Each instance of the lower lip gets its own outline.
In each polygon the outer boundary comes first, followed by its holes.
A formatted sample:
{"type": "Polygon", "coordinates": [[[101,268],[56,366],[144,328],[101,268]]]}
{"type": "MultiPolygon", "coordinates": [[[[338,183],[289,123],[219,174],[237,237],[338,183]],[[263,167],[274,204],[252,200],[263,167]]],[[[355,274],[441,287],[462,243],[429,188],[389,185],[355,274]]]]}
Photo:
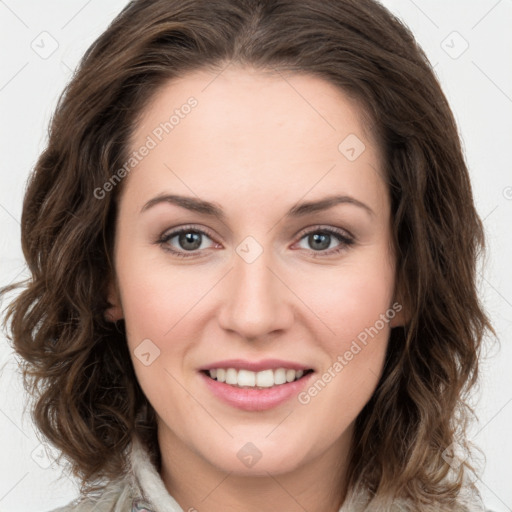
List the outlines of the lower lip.
{"type": "Polygon", "coordinates": [[[212,379],[204,373],[199,372],[211,392],[226,403],[236,408],[248,411],[261,411],[270,409],[283,403],[299,393],[307,384],[315,373],[312,372],[295,381],[269,388],[262,389],[240,388],[212,379]]]}

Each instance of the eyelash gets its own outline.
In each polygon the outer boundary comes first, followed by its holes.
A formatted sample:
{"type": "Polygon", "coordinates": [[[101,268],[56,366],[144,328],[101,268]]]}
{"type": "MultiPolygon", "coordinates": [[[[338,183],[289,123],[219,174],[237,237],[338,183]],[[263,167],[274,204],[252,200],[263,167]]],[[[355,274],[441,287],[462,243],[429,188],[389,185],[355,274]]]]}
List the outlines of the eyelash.
{"type": "MultiPolygon", "coordinates": [[[[355,243],[355,239],[344,231],[334,228],[330,228],[317,227],[306,232],[302,232],[299,241],[311,234],[319,233],[332,235],[340,241],[340,245],[331,250],[311,251],[313,257],[322,257],[329,256],[340,253],[355,243]]],[[[197,234],[207,235],[211,239],[215,238],[209,230],[203,228],[199,229],[192,225],[190,226],[185,226],[177,230],[162,234],[156,242],[161,246],[163,250],[172,254],[178,257],[195,257],[198,251],[177,251],[169,247],[168,242],[173,238],[183,233],[188,233],[193,232],[197,234]]]]}

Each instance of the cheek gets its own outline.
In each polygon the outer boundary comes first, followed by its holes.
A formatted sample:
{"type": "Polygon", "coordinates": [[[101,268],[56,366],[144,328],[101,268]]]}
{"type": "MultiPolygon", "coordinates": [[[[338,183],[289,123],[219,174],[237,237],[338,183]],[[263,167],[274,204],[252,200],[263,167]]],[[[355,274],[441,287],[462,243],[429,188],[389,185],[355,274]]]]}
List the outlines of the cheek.
{"type": "Polygon", "coordinates": [[[310,298],[318,297],[311,308],[323,312],[318,315],[324,323],[319,323],[318,332],[325,333],[317,338],[322,340],[322,347],[329,357],[316,380],[299,398],[300,402],[329,412],[326,417],[326,421],[331,423],[333,431],[352,423],[374,392],[383,369],[390,330],[389,322],[394,315],[392,290],[393,278],[392,271],[381,264],[352,269],[340,273],[338,282],[332,283],[332,276],[322,281],[315,280],[315,285],[310,291],[310,298]],[[325,330],[324,324],[328,326],[330,331],[325,330]]]}
{"type": "MultiPolygon", "coordinates": [[[[332,349],[341,350],[366,329],[374,326],[377,321],[390,310],[393,299],[393,288],[394,280],[393,269],[383,257],[375,257],[342,266],[336,269],[331,268],[324,272],[317,272],[315,276],[302,284],[297,294],[304,297],[304,301],[316,314],[322,321],[318,327],[328,335],[322,337],[331,342],[332,349]]],[[[385,330],[379,321],[380,330],[385,330]]]]}
{"type": "Polygon", "coordinates": [[[177,404],[181,404],[181,413],[186,414],[191,405],[186,394],[173,378],[177,370],[185,364],[188,353],[195,345],[198,308],[194,306],[211,286],[206,286],[205,280],[193,275],[189,272],[186,276],[177,268],[162,267],[161,263],[139,260],[134,257],[126,257],[121,265],[118,274],[121,290],[127,338],[137,379],[147,397],[161,416],[171,415],[177,404]]]}
{"type": "Polygon", "coordinates": [[[146,338],[158,340],[165,340],[181,328],[188,313],[201,298],[211,289],[211,284],[205,280],[204,272],[191,272],[176,266],[172,267],[163,263],[161,258],[152,260],[138,255],[136,250],[131,254],[125,253],[127,257],[119,259],[118,274],[121,290],[123,309],[129,341],[132,345],[146,338]]]}

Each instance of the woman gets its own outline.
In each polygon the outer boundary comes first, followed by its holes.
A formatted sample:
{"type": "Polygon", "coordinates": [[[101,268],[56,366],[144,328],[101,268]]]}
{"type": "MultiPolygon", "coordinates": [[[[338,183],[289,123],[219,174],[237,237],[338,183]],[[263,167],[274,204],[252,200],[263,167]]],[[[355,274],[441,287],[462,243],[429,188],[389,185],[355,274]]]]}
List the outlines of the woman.
{"type": "Polygon", "coordinates": [[[476,294],[475,265],[484,241],[453,116],[427,60],[408,29],[374,0],[184,1],[132,1],[86,53],[52,120],[48,146],[37,163],[25,197],[21,238],[32,279],[7,312],[15,350],[24,358],[28,391],[34,395],[34,422],[63,455],[82,484],[83,499],[59,510],[165,511],[274,510],[321,512],[484,510],[471,482],[472,469],[465,433],[471,411],[464,401],[478,375],[478,357],[483,334],[493,330],[476,294]]]}

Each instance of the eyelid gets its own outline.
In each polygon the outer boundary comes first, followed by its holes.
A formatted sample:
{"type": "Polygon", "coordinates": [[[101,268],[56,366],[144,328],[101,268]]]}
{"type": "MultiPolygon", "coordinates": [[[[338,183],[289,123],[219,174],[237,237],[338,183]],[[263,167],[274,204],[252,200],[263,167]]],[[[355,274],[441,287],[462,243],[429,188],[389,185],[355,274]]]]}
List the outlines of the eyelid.
{"type": "Polygon", "coordinates": [[[193,231],[208,235],[210,238],[215,239],[215,235],[213,233],[210,229],[203,226],[188,224],[190,225],[185,225],[174,228],[167,229],[158,237],[161,239],[166,238],[173,237],[179,234],[184,231],[193,231]]]}
{"type": "Polygon", "coordinates": [[[296,237],[302,238],[303,236],[312,232],[321,231],[333,232],[341,236],[346,238],[350,238],[351,240],[356,241],[356,237],[349,231],[345,229],[334,227],[336,226],[317,224],[312,225],[308,226],[297,233],[296,237]]]}

